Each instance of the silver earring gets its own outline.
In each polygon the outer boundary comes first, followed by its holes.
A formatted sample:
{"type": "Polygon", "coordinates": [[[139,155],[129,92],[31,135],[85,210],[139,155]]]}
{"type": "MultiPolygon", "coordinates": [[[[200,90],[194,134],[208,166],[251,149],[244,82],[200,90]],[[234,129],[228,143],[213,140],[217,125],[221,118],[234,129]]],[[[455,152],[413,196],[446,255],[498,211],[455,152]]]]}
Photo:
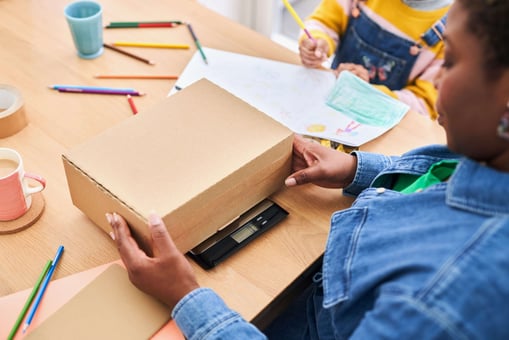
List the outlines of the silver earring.
{"type": "Polygon", "coordinates": [[[507,104],[506,110],[502,116],[500,120],[499,124],[497,128],[497,135],[501,138],[505,140],[509,141],[509,101],[507,104]]]}

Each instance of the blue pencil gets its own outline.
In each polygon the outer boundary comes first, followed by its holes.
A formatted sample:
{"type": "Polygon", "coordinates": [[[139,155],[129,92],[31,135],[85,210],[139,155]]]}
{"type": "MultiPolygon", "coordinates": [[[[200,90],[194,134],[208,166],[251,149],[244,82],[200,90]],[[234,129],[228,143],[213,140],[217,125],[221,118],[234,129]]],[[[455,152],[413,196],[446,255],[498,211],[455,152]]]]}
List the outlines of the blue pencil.
{"type": "Polygon", "coordinates": [[[63,84],[61,85],[50,85],[49,88],[57,90],[62,89],[72,89],[93,90],[100,90],[98,91],[104,90],[109,91],[107,90],[114,91],[121,91],[132,92],[136,92],[136,90],[132,88],[126,88],[106,87],[93,86],[75,85],[67,85],[63,84]]]}
{"type": "Polygon", "coordinates": [[[39,291],[33,306],[24,325],[23,330],[23,334],[29,326],[35,314],[50,280],[62,254],[64,247],[60,245],[50,267],[46,276],[39,291]]]}
{"type": "Polygon", "coordinates": [[[35,296],[38,291],[40,286],[46,275],[53,261],[48,260],[44,268],[32,290],[15,323],[7,339],[10,340],[14,339],[19,327],[29,308],[32,303],[35,296]]]}

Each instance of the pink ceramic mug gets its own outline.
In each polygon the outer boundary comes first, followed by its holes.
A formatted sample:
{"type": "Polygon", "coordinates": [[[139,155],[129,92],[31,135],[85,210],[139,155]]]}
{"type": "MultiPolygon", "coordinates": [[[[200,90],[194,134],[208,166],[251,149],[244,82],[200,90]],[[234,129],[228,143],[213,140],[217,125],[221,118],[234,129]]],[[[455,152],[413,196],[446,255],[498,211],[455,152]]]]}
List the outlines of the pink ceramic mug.
{"type": "Polygon", "coordinates": [[[17,151],[7,148],[0,148],[0,221],[8,221],[16,219],[20,217],[27,212],[31,205],[32,200],[31,195],[41,191],[46,187],[46,181],[41,177],[36,175],[25,173],[21,156],[17,151]],[[28,178],[34,180],[35,186],[30,186],[28,178]]]}

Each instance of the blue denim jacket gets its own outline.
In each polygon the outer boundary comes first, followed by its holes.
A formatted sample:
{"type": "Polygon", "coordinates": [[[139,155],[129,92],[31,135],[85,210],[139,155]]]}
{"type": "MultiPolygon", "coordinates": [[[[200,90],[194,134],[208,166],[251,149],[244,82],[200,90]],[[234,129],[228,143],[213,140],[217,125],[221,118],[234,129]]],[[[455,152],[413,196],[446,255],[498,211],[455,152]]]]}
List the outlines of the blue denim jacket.
{"type": "MultiPolygon", "coordinates": [[[[405,173],[418,175],[426,172],[430,165],[445,158],[459,158],[441,146],[430,146],[412,151],[400,157],[390,157],[357,151],[358,167],[354,182],[344,190],[344,194],[358,196],[351,208],[333,214],[322,269],[322,282],[314,286],[306,303],[306,320],[288,322],[287,330],[303,327],[297,332],[301,338],[317,339],[430,338],[449,339],[509,339],[509,198],[509,174],[500,172],[463,157],[448,182],[440,183],[415,194],[404,194],[391,190],[396,174],[405,173]]],[[[214,338],[235,339],[253,339],[266,337],[226,306],[212,291],[203,288],[189,294],[174,308],[173,317],[188,339],[214,338]]]]}

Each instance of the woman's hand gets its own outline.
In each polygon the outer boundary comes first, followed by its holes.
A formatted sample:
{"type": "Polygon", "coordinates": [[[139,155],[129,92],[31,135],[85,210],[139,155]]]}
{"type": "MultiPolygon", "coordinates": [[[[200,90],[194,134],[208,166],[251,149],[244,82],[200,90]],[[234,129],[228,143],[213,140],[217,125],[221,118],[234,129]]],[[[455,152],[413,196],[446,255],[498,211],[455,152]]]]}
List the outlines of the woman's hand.
{"type": "Polygon", "coordinates": [[[341,152],[321,145],[311,140],[295,135],[293,146],[292,171],[295,171],[285,181],[286,186],[293,186],[308,183],[313,183],[320,186],[328,188],[342,188],[348,185],[352,182],[356,172],[357,164],[357,160],[355,156],[341,152]]]}
{"type": "Polygon", "coordinates": [[[149,257],[138,245],[132,236],[125,220],[116,213],[111,214],[107,213],[106,217],[113,229],[114,238],[122,260],[128,272],[129,278],[134,285],[146,293],[160,300],[172,309],[183,297],[193,290],[199,287],[190,264],[183,254],[177,249],[167,230],[165,224],[157,214],[150,214],[148,226],[152,240],[151,244],[153,256],[149,257]]]}

